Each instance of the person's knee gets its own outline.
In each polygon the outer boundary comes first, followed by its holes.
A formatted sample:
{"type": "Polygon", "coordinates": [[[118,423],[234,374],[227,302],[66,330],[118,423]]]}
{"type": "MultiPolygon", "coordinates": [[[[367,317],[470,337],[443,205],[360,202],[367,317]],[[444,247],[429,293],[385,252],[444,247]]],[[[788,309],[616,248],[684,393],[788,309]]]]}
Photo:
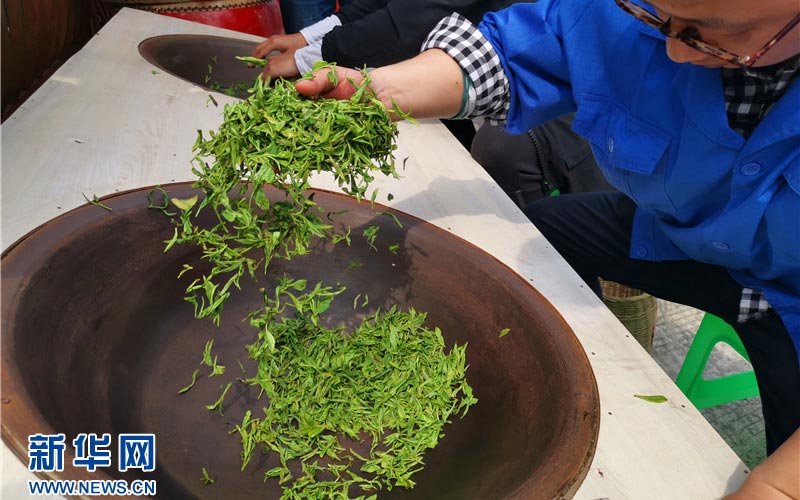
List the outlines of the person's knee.
{"type": "Polygon", "coordinates": [[[553,222],[559,220],[559,211],[558,207],[561,200],[555,196],[541,198],[530,203],[522,210],[526,216],[544,235],[547,239],[549,233],[555,228],[553,222]]]}
{"type": "Polygon", "coordinates": [[[506,194],[514,200],[520,208],[524,208],[526,204],[545,195],[539,161],[535,153],[528,135],[512,135],[507,133],[500,127],[484,123],[476,133],[472,142],[471,151],[472,156],[487,172],[506,194]]]}

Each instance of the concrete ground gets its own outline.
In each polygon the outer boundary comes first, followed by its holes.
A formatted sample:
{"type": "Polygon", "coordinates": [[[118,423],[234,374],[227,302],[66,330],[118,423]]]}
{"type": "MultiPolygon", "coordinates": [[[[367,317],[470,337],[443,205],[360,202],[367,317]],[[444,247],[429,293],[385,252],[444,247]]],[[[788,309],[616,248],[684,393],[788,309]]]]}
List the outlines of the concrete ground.
{"type": "MultiPolygon", "coordinates": [[[[759,398],[752,398],[702,410],[700,411],[717,431],[748,466],[753,468],[765,458],[765,448],[764,425],[759,398]]],[[[684,306],[659,300],[652,355],[657,362],[674,380],[679,371],[697,328],[703,316],[703,312],[684,306]]],[[[710,357],[705,373],[706,379],[749,369],[750,364],[731,348],[725,344],[716,346],[710,357]]]]}

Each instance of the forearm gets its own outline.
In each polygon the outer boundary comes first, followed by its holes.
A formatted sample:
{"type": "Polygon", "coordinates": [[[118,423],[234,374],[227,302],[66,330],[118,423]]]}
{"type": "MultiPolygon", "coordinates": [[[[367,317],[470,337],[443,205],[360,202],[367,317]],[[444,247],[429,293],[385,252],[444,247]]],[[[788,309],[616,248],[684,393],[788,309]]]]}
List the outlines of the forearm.
{"type": "Polygon", "coordinates": [[[724,498],[724,500],[748,500],[752,499],[765,500],[779,500],[800,499],[800,428],[793,435],[760,465],[752,472],[739,491],[724,498]]]}
{"type": "Polygon", "coordinates": [[[371,76],[375,86],[380,89],[379,95],[385,96],[384,101],[391,98],[400,110],[409,113],[416,118],[448,118],[457,114],[461,106],[463,91],[463,80],[461,68],[449,55],[438,49],[430,49],[413,58],[403,62],[373,70],[371,76]]]}

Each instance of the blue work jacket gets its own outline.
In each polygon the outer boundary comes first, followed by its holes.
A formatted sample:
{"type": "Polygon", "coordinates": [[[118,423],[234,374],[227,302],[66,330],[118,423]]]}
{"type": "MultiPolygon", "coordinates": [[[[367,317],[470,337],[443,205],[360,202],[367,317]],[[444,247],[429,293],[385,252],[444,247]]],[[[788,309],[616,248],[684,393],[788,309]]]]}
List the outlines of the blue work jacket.
{"type": "Polygon", "coordinates": [[[496,50],[510,84],[510,107],[506,128],[511,133],[520,133],[568,112],[577,111],[572,129],[590,140],[595,157],[609,182],[636,202],[630,257],[654,261],[692,259],[725,267],[739,284],[761,291],[781,317],[800,354],[800,78],[796,79],[780,100],[771,109],[747,141],[728,126],[720,70],[673,62],[667,57],[663,35],[625,13],[611,0],[540,0],[533,4],[519,4],[485,17],[479,28],[496,50]]]}

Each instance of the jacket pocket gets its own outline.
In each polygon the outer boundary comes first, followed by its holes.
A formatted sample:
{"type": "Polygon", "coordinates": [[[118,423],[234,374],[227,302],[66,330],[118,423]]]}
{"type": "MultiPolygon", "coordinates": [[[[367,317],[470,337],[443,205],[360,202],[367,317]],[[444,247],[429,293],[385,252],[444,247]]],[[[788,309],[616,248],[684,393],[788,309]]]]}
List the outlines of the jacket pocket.
{"type": "Polygon", "coordinates": [[[597,158],[613,167],[645,175],[651,175],[658,165],[671,141],[671,136],[658,128],[635,117],[620,103],[602,96],[584,95],[579,104],[572,128],[593,143],[596,153],[602,154],[605,158],[597,158]]]}

